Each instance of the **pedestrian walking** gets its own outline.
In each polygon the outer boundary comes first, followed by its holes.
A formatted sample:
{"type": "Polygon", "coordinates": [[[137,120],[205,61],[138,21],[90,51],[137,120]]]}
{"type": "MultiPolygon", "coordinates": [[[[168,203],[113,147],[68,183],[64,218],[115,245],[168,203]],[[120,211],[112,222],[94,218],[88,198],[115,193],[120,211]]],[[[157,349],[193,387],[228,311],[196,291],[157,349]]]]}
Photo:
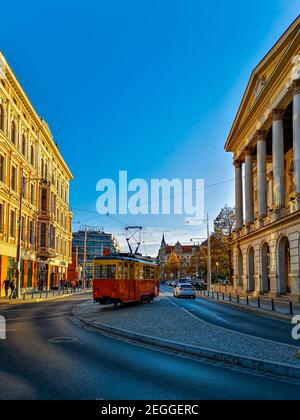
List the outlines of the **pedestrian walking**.
{"type": "Polygon", "coordinates": [[[11,292],[10,295],[10,299],[16,299],[16,284],[14,279],[13,278],[10,282],[10,288],[11,292]]]}
{"type": "Polygon", "coordinates": [[[3,282],[3,286],[5,291],[5,296],[7,300],[8,297],[10,285],[10,283],[9,279],[7,279],[3,282]]]}

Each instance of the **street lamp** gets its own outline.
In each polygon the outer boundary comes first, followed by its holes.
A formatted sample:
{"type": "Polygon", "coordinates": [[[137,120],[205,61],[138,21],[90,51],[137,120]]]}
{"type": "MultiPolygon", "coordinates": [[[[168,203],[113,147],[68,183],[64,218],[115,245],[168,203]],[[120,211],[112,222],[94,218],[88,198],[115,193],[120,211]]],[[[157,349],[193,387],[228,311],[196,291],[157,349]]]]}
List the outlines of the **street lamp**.
{"type": "Polygon", "coordinates": [[[17,258],[16,256],[17,264],[17,276],[16,280],[17,298],[20,298],[21,280],[20,276],[21,270],[21,246],[22,226],[22,212],[24,193],[25,185],[29,182],[35,181],[37,182],[41,182],[43,186],[44,185],[49,185],[49,184],[45,179],[41,178],[25,178],[23,175],[23,168],[21,174],[20,196],[20,200],[19,217],[18,225],[17,248],[17,258]]]}

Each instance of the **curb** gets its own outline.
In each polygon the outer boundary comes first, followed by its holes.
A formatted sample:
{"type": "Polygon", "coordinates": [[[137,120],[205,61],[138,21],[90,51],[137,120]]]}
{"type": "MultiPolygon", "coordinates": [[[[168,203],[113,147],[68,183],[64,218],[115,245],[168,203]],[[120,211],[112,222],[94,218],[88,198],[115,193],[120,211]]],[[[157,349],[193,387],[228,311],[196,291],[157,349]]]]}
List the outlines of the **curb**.
{"type": "Polygon", "coordinates": [[[125,330],[112,327],[111,326],[94,321],[89,321],[78,315],[75,307],[72,312],[77,319],[86,326],[95,328],[98,331],[104,333],[108,333],[115,336],[132,340],[145,344],[151,345],[162,349],[187,354],[185,355],[195,356],[213,361],[223,362],[224,363],[233,366],[241,367],[259,372],[292,378],[295,379],[300,379],[300,368],[285,364],[271,362],[259,359],[222,352],[203,347],[198,347],[164,339],[159,339],[151,336],[147,336],[125,330]]]}
{"type": "Polygon", "coordinates": [[[41,298],[22,300],[24,299],[12,301],[14,300],[0,302],[0,308],[2,304],[3,305],[11,305],[15,306],[19,305],[30,304],[45,302],[62,298],[72,297],[73,296],[77,296],[90,293],[91,292],[82,292],[75,294],[76,293],[72,293],[55,296],[53,298],[53,296],[46,298],[39,299],[41,298]]]}
{"type": "Polygon", "coordinates": [[[256,315],[260,315],[264,317],[267,317],[285,321],[291,322],[293,315],[279,313],[273,312],[267,310],[255,308],[250,306],[242,305],[237,303],[226,301],[209,298],[205,296],[199,294],[198,298],[201,298],[206,300],[207,301],[215,303],[222,305],[226,305],[235,309],[238,309],[243,311],[246,312],[254,313],[256,315]]]}

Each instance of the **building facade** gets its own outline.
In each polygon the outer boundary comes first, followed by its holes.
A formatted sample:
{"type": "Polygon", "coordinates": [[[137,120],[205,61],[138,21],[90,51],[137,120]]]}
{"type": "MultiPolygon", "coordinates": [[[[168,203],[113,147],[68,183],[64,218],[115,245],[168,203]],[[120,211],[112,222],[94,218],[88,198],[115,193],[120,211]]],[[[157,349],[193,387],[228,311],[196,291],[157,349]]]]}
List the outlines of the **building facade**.
{"type": "Polygon", "coordinates": [[[182,271],[186,272],[188,268],[189,268],[191,264],[192,258],[199,254],[200,245],[182,245],[179,241],[173,246],[167,244],[165,240],[164,234],[163,236],[160,249],[158,253],[158,260],[160,268],[161,278],[165,277],[164,276],[165,266],[168,258],[173,252],[179,257],[181,268],[182,266],[182,271]]]}
{"type": "Polygon", "coordinates": [[[254,69],[225,146],[225,151],[233,153],[235,172],[235,193],[236,229],[233,246],[234,284],[239,291],[252,292],[257,295],[266,294],[272,297],[284,297],[299,302],[300,294],[300,17],[298,17],[261,62],[254,69]]]}
{"type": "Polygon", "coordinates": [[[57,287],[60,279],[67,276],[67,269],[71,258],[72,222],[72,214],[69,208],[69,185],[72,175],[56,145],[46,122],[38,116],[22,88],[2,54],[0,52],[0,275],[1,293],[3,293],[2,281],[16,276],[16,265],[19,231],[20,225],[21,251],[21,268],[20,272],[21,288],[44,288],[57,287]],[[22,208],[20,208],[20,200],[23,195],[22,208]]]}
{"type": "Polygon", "coordinates": [[[86,268],[86,280],[92,280],[93,276],[93,264],[94,258],[104,255],[106,251],[110,254],[115,254],[120,252],[120,246],[118,240],[113,234],[104,232],[102,228],[92,227],[83,229],[73,233],[73,254],[77,255],[73,260],[73,265],[75,260],[77,260],[78,268],[74,271],[78,273],[78,280],[81,272],[84,277],[84,265],[86,268]],[[86,255],[86,265],[85,262],[85,253],[86,255]]]}

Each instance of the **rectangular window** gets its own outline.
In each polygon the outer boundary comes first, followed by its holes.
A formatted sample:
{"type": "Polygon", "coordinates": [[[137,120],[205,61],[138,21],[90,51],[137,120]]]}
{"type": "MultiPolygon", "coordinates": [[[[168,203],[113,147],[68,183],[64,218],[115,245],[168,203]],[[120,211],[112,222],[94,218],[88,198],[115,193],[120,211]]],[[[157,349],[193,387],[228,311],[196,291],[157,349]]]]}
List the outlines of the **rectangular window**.
{"type": "Polygon", "coordinates": [[[32,244],[33,246],[34,242],[34,223],[35,222],[31,221],[29,223],[29,240],[30,244],[32,244]]]}
{"type": "Polygon", "coordinates": [[[31,184],[30,191],[30,201],[33,206],[35,203],[35,193],[34,184],[31,184]]]}
{"type": "Polygon", "coordinates": [[[13,210],[11,210],[10,217],[10,236],[13,238],[15,238],[16,234],[16,212],[13,210]]]}
{"type": "Polygon", "coordinates": [[[40,228],[40,246],[42,247],[46,247],[47,245],[46,236],[47,228],[45,223],[41,223],[40,228]]]}
{"type": "Polygon", "coordinates": [[[50,248],[55,249],[56,243],[55,245],[55,240],[56,236],[55,227],[51,225],[50,228],[50,248]]]}
{"type": "Polygon", "coordinates": [[[116,266],[114,265],[99,264],[95,264],[94,269],[94,278],[97,279],[115,279],[116,277],[116,266]]]}
{"type": "Polygon", "coordinates": [[[6,168],[5,161],[5,157],[1,155],[0,156],[0,181],[4,183],[5,181],[5,176],[6,178],[5,173],[6,168]]]}
{"type": "Polygon", "coordinates": [[[17,192],[17,169],[16,167],[12,165],[11,172],[11,187],[13,191],[17,192]]]}
{"type": "Polygon", "coordinates": [[[144,266],[143,271],[143,279],[147,280],[154,279],[155,277],[155,269],[152,267],[144,266]]]}
{"type": "Polygon", "coordinates": [[[2,203],[0,203],[0,234],[4,234],[5,229],[4,228],[4,204],[2,203]]]}
{"type": "Polygon", "coordinates": [[[22,224],[21,235],[21,239],[22,241],[26,241],[26,219],[23,215],[22,220],[22,224]]]}
{"type": "Polygon", "coordinates": [[[42,190],[41,197],[41,210],[43,211],[47,211],[47,198],[48,194],[47,193],[47,189],[43,188],[42,190]]]}

